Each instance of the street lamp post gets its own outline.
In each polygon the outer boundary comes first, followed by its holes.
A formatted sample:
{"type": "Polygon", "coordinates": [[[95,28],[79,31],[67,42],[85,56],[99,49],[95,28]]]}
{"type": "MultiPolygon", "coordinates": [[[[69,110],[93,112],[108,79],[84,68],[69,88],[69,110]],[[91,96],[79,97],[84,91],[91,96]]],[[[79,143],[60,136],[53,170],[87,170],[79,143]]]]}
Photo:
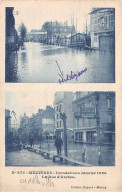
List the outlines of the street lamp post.
{"type": "Polygon", "coordinates": [[[99,94],[97,94],[96,102],[97,100],[96,107],[96,115],[97,129],[97,138],[98,152],[98,165],[101,165],[102,161],[101,163],[101,149],[100,142],[101,144],[100,130],[100,124],[99,111],[99,103],[98,105],[99,98],[99,94]]]}
{"type": "Polygon", "coordinates": [[[98,103],[99,99],[99,94],[97,94],[96,102],[97,100],[96,105],[96,116],[97,130],[97,143],[99,146],[100,142],[100,126],[99,113],[99,107],[98,103]]]}
{"type": "Polygon", "coordinates": [[[64,131],[64,150],[65,156],[68,156],[67,151],[67,133],[66,122],[66,118],[67,118],[65,113],[61,113],[61,110],[60,113],[60,117],[63,121],[64,131]]]}

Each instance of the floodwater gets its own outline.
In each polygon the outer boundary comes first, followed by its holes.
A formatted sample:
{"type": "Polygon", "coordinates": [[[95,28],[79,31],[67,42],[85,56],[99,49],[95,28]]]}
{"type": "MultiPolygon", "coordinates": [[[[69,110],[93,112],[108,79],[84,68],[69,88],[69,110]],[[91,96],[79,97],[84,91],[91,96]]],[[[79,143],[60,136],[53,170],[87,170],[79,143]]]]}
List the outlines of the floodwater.
{"type": "MultiPolygon", "coordinates": [[[[92,166],[115,166],[115,150],[114,146],[101,146],[100,154],[99,156],[98,150],[98,146],[94,145],[83,144],[79,143],[68,142],[67,146],[67,150],[68,156],[70,159],[76,160],[80,162],[83,162],[82,155],[85,148],[85,163],[87,163],[91,165],[92,166]],[[100,163],[98,163],[98,160],[100,160],[100,163]]],[[[26,150],[19,150],[21,151],[6,152],[6,166],[74,166],[73,164],[66,161],[60,162],[60,160],[58,158],[55,162],[55,164],[52,159],[52,158],[43,157],[39,154],[26,150]]],[[[42,149],[49,152],[49,151],[54,154],[56,154],[56,148],[54,145],[54,141],[49,141],[51,142],[42,142],[41,145],[41,149],[42,149]]],[[[34,148],[40,148],[40,143],[36,144],[34,144],[34,148]]],[[[64,146],[63,144],[62,151],[62,155],[64,155],[64,146]]]]}
{"type": "Polygon", "coordinates": [[[24,48],[16,52],[12,52],[10,55],[6,55],[5,78],[5,82],[36,83],[58,83],[61,78],[59,74],[63,73],[63,77],[64,79],[71,75],[71,70],[73,75],[78,73],[85,69],[88,70],[83,73],[76,79],[76,77],[70,80],[66,81],[66,83],[115,83],[115,60],[114,53],[110,52],[105,52],[80,50],[69,48],[52,45],[45,45],[41,43],[26,42],[24,44],[24,48]]]}

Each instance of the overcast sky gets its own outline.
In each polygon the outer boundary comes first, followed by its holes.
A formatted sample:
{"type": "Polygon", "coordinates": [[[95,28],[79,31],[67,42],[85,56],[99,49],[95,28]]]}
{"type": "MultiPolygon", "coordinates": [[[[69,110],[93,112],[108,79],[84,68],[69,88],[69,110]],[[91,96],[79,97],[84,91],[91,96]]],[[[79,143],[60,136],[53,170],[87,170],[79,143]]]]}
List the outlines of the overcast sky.
{"type": "Polygon", "coordinates": [[[20,118],[20,115],[23,115],[25,113],[29,116],[33,115],[31,114],[33,113],[37,113],[39,108],[44,109],[45,109],[47,105],[53,106],[53,104],[54,96],[55,92],[45,91],[40,92],[38,91],[34,93],[33,92],[27,93],[29,92],[13,92],[9,91],[11,92],[6,92],[6,104],[5,108],[10,110],[12,112],[13,110],[16,114],[17,120],[21,119],[20,118]]]}
{"type": "Polygon", "coordinates": [[[45,1],[45,3],[43,2],[39,4],[39,6],[34,5],[29,7],[29,5],[24,7],[14,7],[14,11],[18,11],[18,15],[14,15],[15,17],[15,21],[16,29],[18,29],[18,26],[23,22],[26,26],[28,30],[28,32],[32,29],[41,29],[42,26],[44,22],[49,21],[56,21],[63,22],[68,21],[68,25],[71,25],[71,19],[73,16],[74,14],[74,23],[76,26],[76,17],[77,19],[77,30],[78,32],[82,32],[86,17],[86,13],[87,15],[89,13],[91,9],[89,8],[85,8],[80,6],[79,1],[77,1],[74,3],[70,1],[65,1],[65,8],[64,6],[64,2],[58,1],[52,2],[54,1],[45,1]]]}
{"type": "MultiPolygon", "coordinates": [[[[6,92],[5,101],[5,109],[9,109],[11,113],[13,110],[16,114],[17,121],[18,125],[20,121],[20,116],[23,116],[24,113],[26,113],[26,115],[30,117],[34,112],[34,114],[37,113],[39,108],[41,109],[45,109],[47,105],[52,106],[53,108],[54,96],[57,91],[55,90],[51,91],[48,89],[47,91],[45,87],[45,90],[37,91],[25,91],[27,90],[16,92],[12,91],[8,91],[6,92]]],[[[15,118],[13,114],[12,114],[11,114],[12,118],[12,121],[15,121],[15,118]]],[[[75,91],[71,91],[74,92],[75,94],[75,91]]]]}

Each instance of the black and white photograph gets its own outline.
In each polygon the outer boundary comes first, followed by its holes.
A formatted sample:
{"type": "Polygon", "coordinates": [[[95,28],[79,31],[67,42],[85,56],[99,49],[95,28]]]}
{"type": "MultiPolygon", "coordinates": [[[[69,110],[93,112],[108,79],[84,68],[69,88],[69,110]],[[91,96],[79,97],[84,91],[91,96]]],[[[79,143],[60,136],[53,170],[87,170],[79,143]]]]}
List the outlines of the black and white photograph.
{"type": "Polygon", "coordinates": [[[34,3],[33,7],[21,6],[5,7],[5,83],[58,83],[62,85],[65,83],[115,83],[115,8],[107,7],[91,8],[82,6],[79,1],[75,2],[65,1],[65,9],[64,6],[64,2],[58,1],[47,1],[41,4],[37,7],[34,3]]]}
{"type": "Polygon", "coordinates": [[[5,116],[5,166],[27,166],[34,167],[74,166],[88,167],[105,166],[115,166],[115,92],[111,91],[57,91],[53,92],[49,91],[41,91],[37,93],[28,92],[22,92],[20,93],[12,91],[6,91],[5,116]]]}
{"type": "Polygon", "coordinates": [[[122,175],[122,133],[121,129],[122,125],[122,85],[121,67],[122,61],[121,49],[122,31],[121,25],[122,13],[122,2],[115,0],[66,0],[24,0],[0,0],[0,22],[1,26],[0,31],[0,65],[0,130],[0,191],[17,192],[112,192],[122,191],[121,179],[122,175]]]}

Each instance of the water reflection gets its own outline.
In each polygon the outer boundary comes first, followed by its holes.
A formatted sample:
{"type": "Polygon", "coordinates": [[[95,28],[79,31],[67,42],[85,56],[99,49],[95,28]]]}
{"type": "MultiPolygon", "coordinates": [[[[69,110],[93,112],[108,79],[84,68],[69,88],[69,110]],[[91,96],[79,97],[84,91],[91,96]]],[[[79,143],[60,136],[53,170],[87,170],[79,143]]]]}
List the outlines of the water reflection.
{"type": "Polygon", "coordinates": [[[18,72],[17,68],[18,70],[18,54],[15,52],[10,53],[12,54],[8,53],[6,57],[5,68],[6,78],[6,82],[18,82],[19,80],[18,75],[17,77],[18,72]]]}
{"type": "Polygon", "coordinates": [[[87,72],[79,77],[77,81],[74,79],[67,82],[74,83],[111,83],[115,81],[115,57],[113,53],[109,52],[89,51],[79,50],[68,48],[51,45],[45,45],[38,43],[29,43],[25,43],[25,46],[23,50],[20,49],[17,53],[14,52],[6,56],[6,82],[21,82],[25,83],[29,82],[40,83],[57,83],[59,79],[59,74],[58,76],[59,71],[56,62],[57,60],[65,76],[71,73],[71,71],[75,72],[80,71],[87,68],[87,72]]]}
{"type": "Polygon", "coordinates": [[[26,69],[27,63],[27,53],[25,52],[21,52],[21,60],[22,64],[21,67],[25,69],[26,69]]]}
{"type": "MultiPolygon", "coordinates": [[[[69,49],[67,48],[53,48],[55,49],[51,48],[53,49],[47,49],[46,51],[46,49],[42,51],[41,50],[41,55],[47,56],[50,55],[54,55],[58,54],[61,55],[69,52],[69,49]]],[[[54,45],[54,47],[55,47],[55,46],[54,45]]]]}

